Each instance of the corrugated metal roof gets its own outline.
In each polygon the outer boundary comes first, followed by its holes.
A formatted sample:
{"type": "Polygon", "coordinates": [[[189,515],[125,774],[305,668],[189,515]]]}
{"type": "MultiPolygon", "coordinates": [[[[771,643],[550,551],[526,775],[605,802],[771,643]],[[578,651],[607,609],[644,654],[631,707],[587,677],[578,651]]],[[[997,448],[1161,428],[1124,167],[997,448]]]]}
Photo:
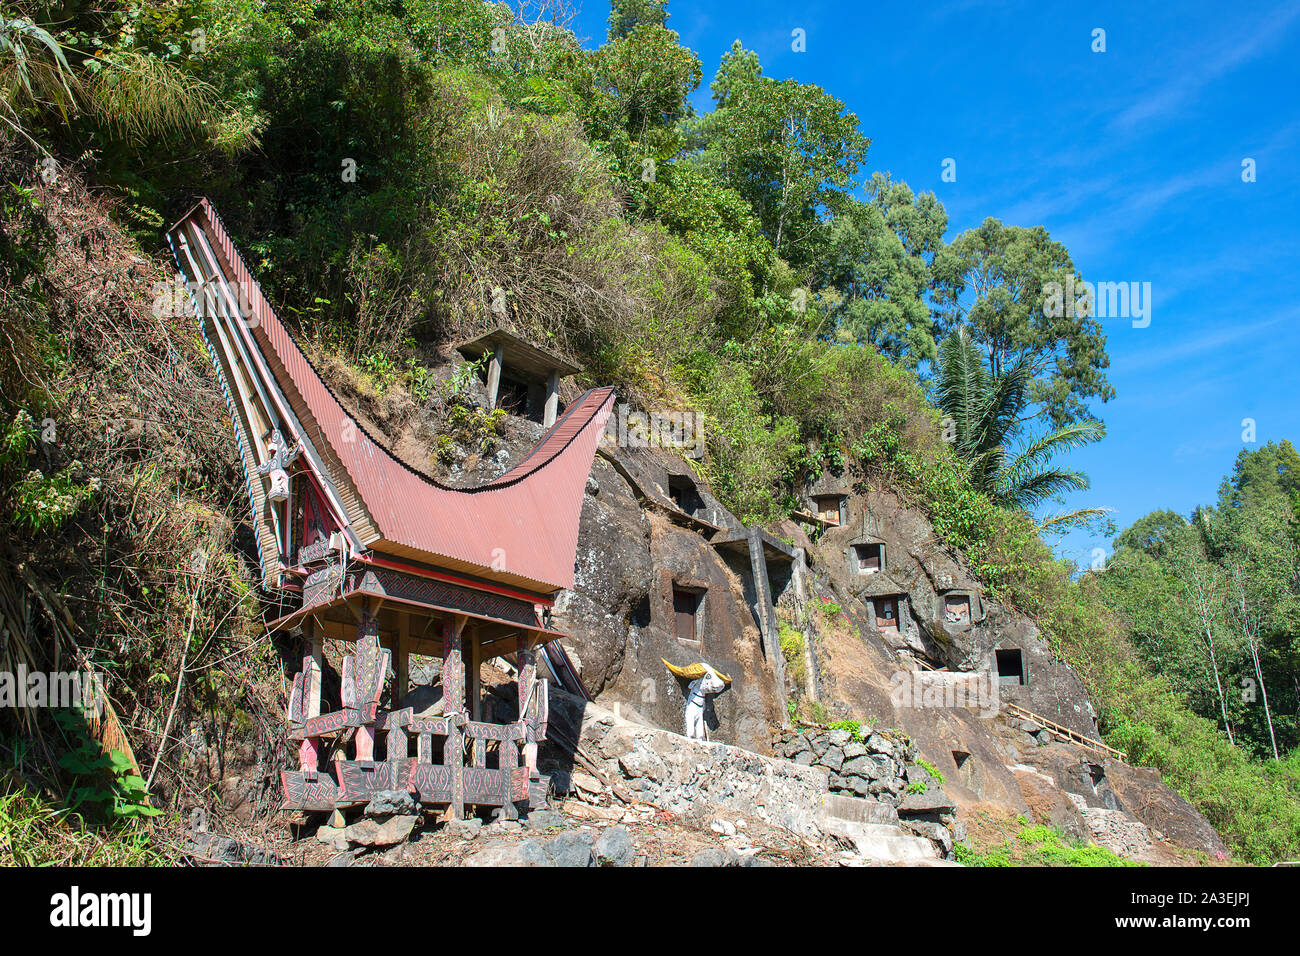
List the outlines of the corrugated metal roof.
{"type": "Polygon", "coordinates": [[[201,229],[210,242],[225,281],[240,284],[257,320],[251,332],[282,391],[299,410],[303,425],[317,445],[326,444],[346,475],[334,475],[354,488],[367,517],[381,537],[367,542],[370,547],[438,562],[439,557],[487,578],[521,584],[547,593],[572,586],[580,510],[595,450],[614,402],[612,388],[593,389],[572,404],[533,451],[509,472],[476,488],[455,489],[422,476],[397,459],[349,415],[301,351],[269,305],[209,202],[205,198],[168,232],[175,234],[189,223],[201,229]]]}

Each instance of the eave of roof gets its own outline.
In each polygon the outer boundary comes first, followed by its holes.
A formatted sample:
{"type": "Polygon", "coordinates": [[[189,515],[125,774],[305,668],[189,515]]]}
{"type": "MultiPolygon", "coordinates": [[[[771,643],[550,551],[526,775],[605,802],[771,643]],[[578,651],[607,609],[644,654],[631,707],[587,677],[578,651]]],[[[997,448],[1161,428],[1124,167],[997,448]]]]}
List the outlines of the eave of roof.
{"type": "Polygon", "coordinates": [[[327,447],[355,493],[353,521],[371,525],[378,532],[363,539],[366,545],[437,565],[446,565],[490,579],[548,593],[571,587],[583,491],[597,445],[615,398],[612,389],[593,389],[571,405],[532,452],[506,474],[475,488],[453,488],[424,477],[394,456],[346,411],[273,312],[210,203],[203,199],[168,234],[178,234],[188,224],[208,237],[222,281],[240,283],[253,307],[252,333],[278,387],[285,393],[314,443],[327,447]]]}
{"type": "Polygon", "coordinates": [[[576,374],[581,371],[581,367],[548,350],[535,345],[502,327],[498,326],[484,335],[455,345],[455,349],[470,358],[476,358],[501,348],[503,365],[521,377],[530,378],[534,381],[545,382],[552,372],[557,372],[560,377],[576,374]]]}

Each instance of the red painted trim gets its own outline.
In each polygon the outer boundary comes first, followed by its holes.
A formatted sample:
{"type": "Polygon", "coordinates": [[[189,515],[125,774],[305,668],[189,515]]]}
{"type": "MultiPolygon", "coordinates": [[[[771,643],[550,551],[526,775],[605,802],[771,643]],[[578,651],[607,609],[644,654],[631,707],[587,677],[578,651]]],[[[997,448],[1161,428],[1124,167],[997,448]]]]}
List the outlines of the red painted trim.
{"type": "Polygon", "coordinates": [[[553,606],[555,599],[543,596],[515,590],[500,585],[496,585],[465,578],[448,573],[425,569],[389,559],[376,557],[372,555],[354,555],[350,560],[371,564],[429,579],[440,580],[471,588],[501,595],[548,607],[553,606]]]}

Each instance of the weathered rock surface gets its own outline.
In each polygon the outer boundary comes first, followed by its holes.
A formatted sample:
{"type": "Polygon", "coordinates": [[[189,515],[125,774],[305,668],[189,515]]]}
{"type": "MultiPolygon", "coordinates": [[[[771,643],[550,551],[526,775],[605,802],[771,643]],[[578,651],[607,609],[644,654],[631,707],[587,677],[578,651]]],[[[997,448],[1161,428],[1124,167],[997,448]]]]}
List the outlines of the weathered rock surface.
{"type": "Polygon", "coordinates": [[[403,790],[385,790],[374,793],[364,809],[364,815],[382,817],[396,815],[417,815],[420,811],[420,805],[412,794],[403,790]]]}
{"type": "Polygon", "coordinates": [[[344,835],[348,842],[364,846],[389,846],[405,841],[421,818],[417,815],[398,815],[383,819],[365,818],[345,828],[344,835]]]}
{"type": "Polygon", "coordinates": [[[203,863],[211,865],[239,864],[254,865],[278,865],[281,861],[276,853],[267,849],[242,843],[232,838],[205,832],[197,832],[189,834],[184,845],[185,852],[191,854],[203,863]]]}
{"type": "Polygon", "coordinates": [[[633,863],[636,855],[635,846],[631,836],[624,827],[616,826],[604,831],[596,841],[591,852],[598,866],[627,866],[633,863]]]}
{"type": "MultiPolygon", "coordinates": [[[[765,753],[769,743],[769,727],[784,723],[784,690],[776,681],[771,655],[780,651],[764,648],[756,618],[746,593],[747,566],[732,566],[671,499],[668,488],[669,458],[645,450],[607,449],[592,466],[599,492],[585,496],[581,515],[574,587],[556,602],[556,628],[571,634],[584,664],[582,678],[587,690],[609,707],[617,701],[626,712],[664,729],[682,730],[685,685],[667,670],[662,658],[683,666],[702,659],[734,679],[725,692],[711,699],[705,718],[713,739],[765,753]],[[700,609],[699,643],[686,644],[676,637],[672,592],[675,584],[708,593],[700,609]]],[[[696,484],[699,518],[721,528],[741,524],[715,501],[702,483],[696,484]]],[[[675,469],[690,472],[684,463],[676,459],[675,469]]]]}
{"type": "Polygon", "coordinates": [[[873,732],[868,728],[862,728],[860,734],[865,736],[865,741],[857,740],[846,730],[822,730],[784,731],[773,736],[773,753],[799,764],[823,768],[829,772],[829,788],[831,792],[879,800],[894,806],[900,804],[905,787],[906,761],[915,758],[916,749],[910,740],[896,739],[891,735],[873,732]]]}
{"type": "Polygon", "coordinates": [[[829,786],[827,770],[802,766],[720,743],[691,740],[681,735],[630,722],[592,704],[583,723],[581,743],[587,753],[602,761],[609,775],[621,781],[635,797],[687,817],[699,817],[703,823],[714,808],[729,808],[744,812],[796,833],[816,834],[816,811],[829,786]]]}

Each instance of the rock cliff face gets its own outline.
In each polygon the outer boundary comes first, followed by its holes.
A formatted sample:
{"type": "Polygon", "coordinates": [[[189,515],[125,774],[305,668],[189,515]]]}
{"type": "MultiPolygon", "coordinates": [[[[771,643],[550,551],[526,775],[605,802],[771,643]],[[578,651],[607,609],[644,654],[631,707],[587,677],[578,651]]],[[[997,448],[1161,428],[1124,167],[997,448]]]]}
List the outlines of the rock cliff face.
{"type": "Polygon", "coordinates": [[[773,659],[780,649],[765,644],[741,571],[709,540],[741,525],[701,488],[696,492],[709,502],[700,513],[721,523],[717,525],[680,510],[669,495],[667,468],[676,467],[689,474],[682,462],[656,461],[655,456],[608,448],[596,461],[582,512],[574,589],[556,604],[555,627],[572,635],[570,647],[581,662],[583,683],[592,697],[661,728],[682,731],[686,683],[670,673],[662,661],[684,666],[703,660],[733,679],[727,691],[712,700],[705,716],[712,738],[764,753],[770,750],[770,727],[782,723],[783,690],[778,681],[779,668],[773,659]],[[693,621],[685,632],[683,602],[694,602],[693,621]]]}
{"type": "Polygon", "coordinates": [[[728,690],[712,700],[708,718],[712,739],[828,769],[831,791],[903,808],[914,803],[911,830],[936,842],[964,838],[953,830],[962,808],[987,807],[1049,823],[1138,859],[1160,859],[1159,842],[1212,854],[1223,850],[1218,837],[1199,814],[1150,773],[1080,748],[1045,726],[1026,734],[1001,706],[1007,701],[1088,738],[1099,736],[1093,708],[1077,675],[1054,655],[1031,622],[983,595],[979,581],[938,540],[926,518],[885,491],[834,495],[835,487],[821,487],[807,511],[828,516],[826,523],[784,523],[760,540],[717,502],[686,462],[659,452],[609,447],[597,459],[582,516],[575,589],[557,606],[556,625],[567,633],[589,694],[632,720],[680,733],[685,687],[663,665],[705,661],[734,679],[728,690]],[[852,759],[839,747],[826,748],[841,766],[829,767],[812,742],[790,734],[785,702],[811,693],[830,716],[903,733],[909,741],[893,755],[855,742],[852,759]],[[800,685],[787,676],[777,637],[778,621],[811,620],[810,677],[800,685]],[[940,787],[916,761],[930,764],[945,780],[940,787]]]}
{"type": "MultiPolygon", "coordinates": [[[[598,453],[586,486],[572,589],[558,600],[552,617],[589,696],[633,724],[681,733],[687,685],[664,666],[706,662],[732,680],[705,710],[711,740],[818,768],[828,775],[831,797],[877,803],[944,856],[966,836],[961,813],[993,809],[1011,818],[1021,814],[1137,858],[1159,860],[1163,843],[1211,854],[1224,850],[1212,827],[1153,774],[1081,748],[1054,730],[1007,715],[1007,703],[1090,739],[1098,736],[1093,708],[1077,675],[1053,654],[1032,622],[987,597],[967,566],[941,544],[925,516],[887,491],[854,489],[830,475],[812,485],[797,518],[770,529],[747,528],[718,501],[688,461],[658,448],[631,448],[611,434],[598,453]],[[827,715],[898,735],[869,734],[845,747],[815,735],[792,735],[787,704],[815,702],[827,715]],[[787,662],[779,644],[781,632],[803,635],[807,647],[787,662]]],[[[490,449],[455,449],[450,463],[426,457],[410,463],[454,481],[477,482],[505,471],[541,437],[541,426],[512,416],[490,449]]],[[[407,416],[402,432],[439,432],[434,413],[407,416]]],[[[389,434],[396,445],[428,447],[419,437],[389,434]]],[[[627,780],[651,779],[641,769],[619,767],[627,780]]],[[[654,760],[634,748],[629,757],[654,769],[654,760]]],[[[472,382],[466,400],[483,403],[472,382]]]]}

